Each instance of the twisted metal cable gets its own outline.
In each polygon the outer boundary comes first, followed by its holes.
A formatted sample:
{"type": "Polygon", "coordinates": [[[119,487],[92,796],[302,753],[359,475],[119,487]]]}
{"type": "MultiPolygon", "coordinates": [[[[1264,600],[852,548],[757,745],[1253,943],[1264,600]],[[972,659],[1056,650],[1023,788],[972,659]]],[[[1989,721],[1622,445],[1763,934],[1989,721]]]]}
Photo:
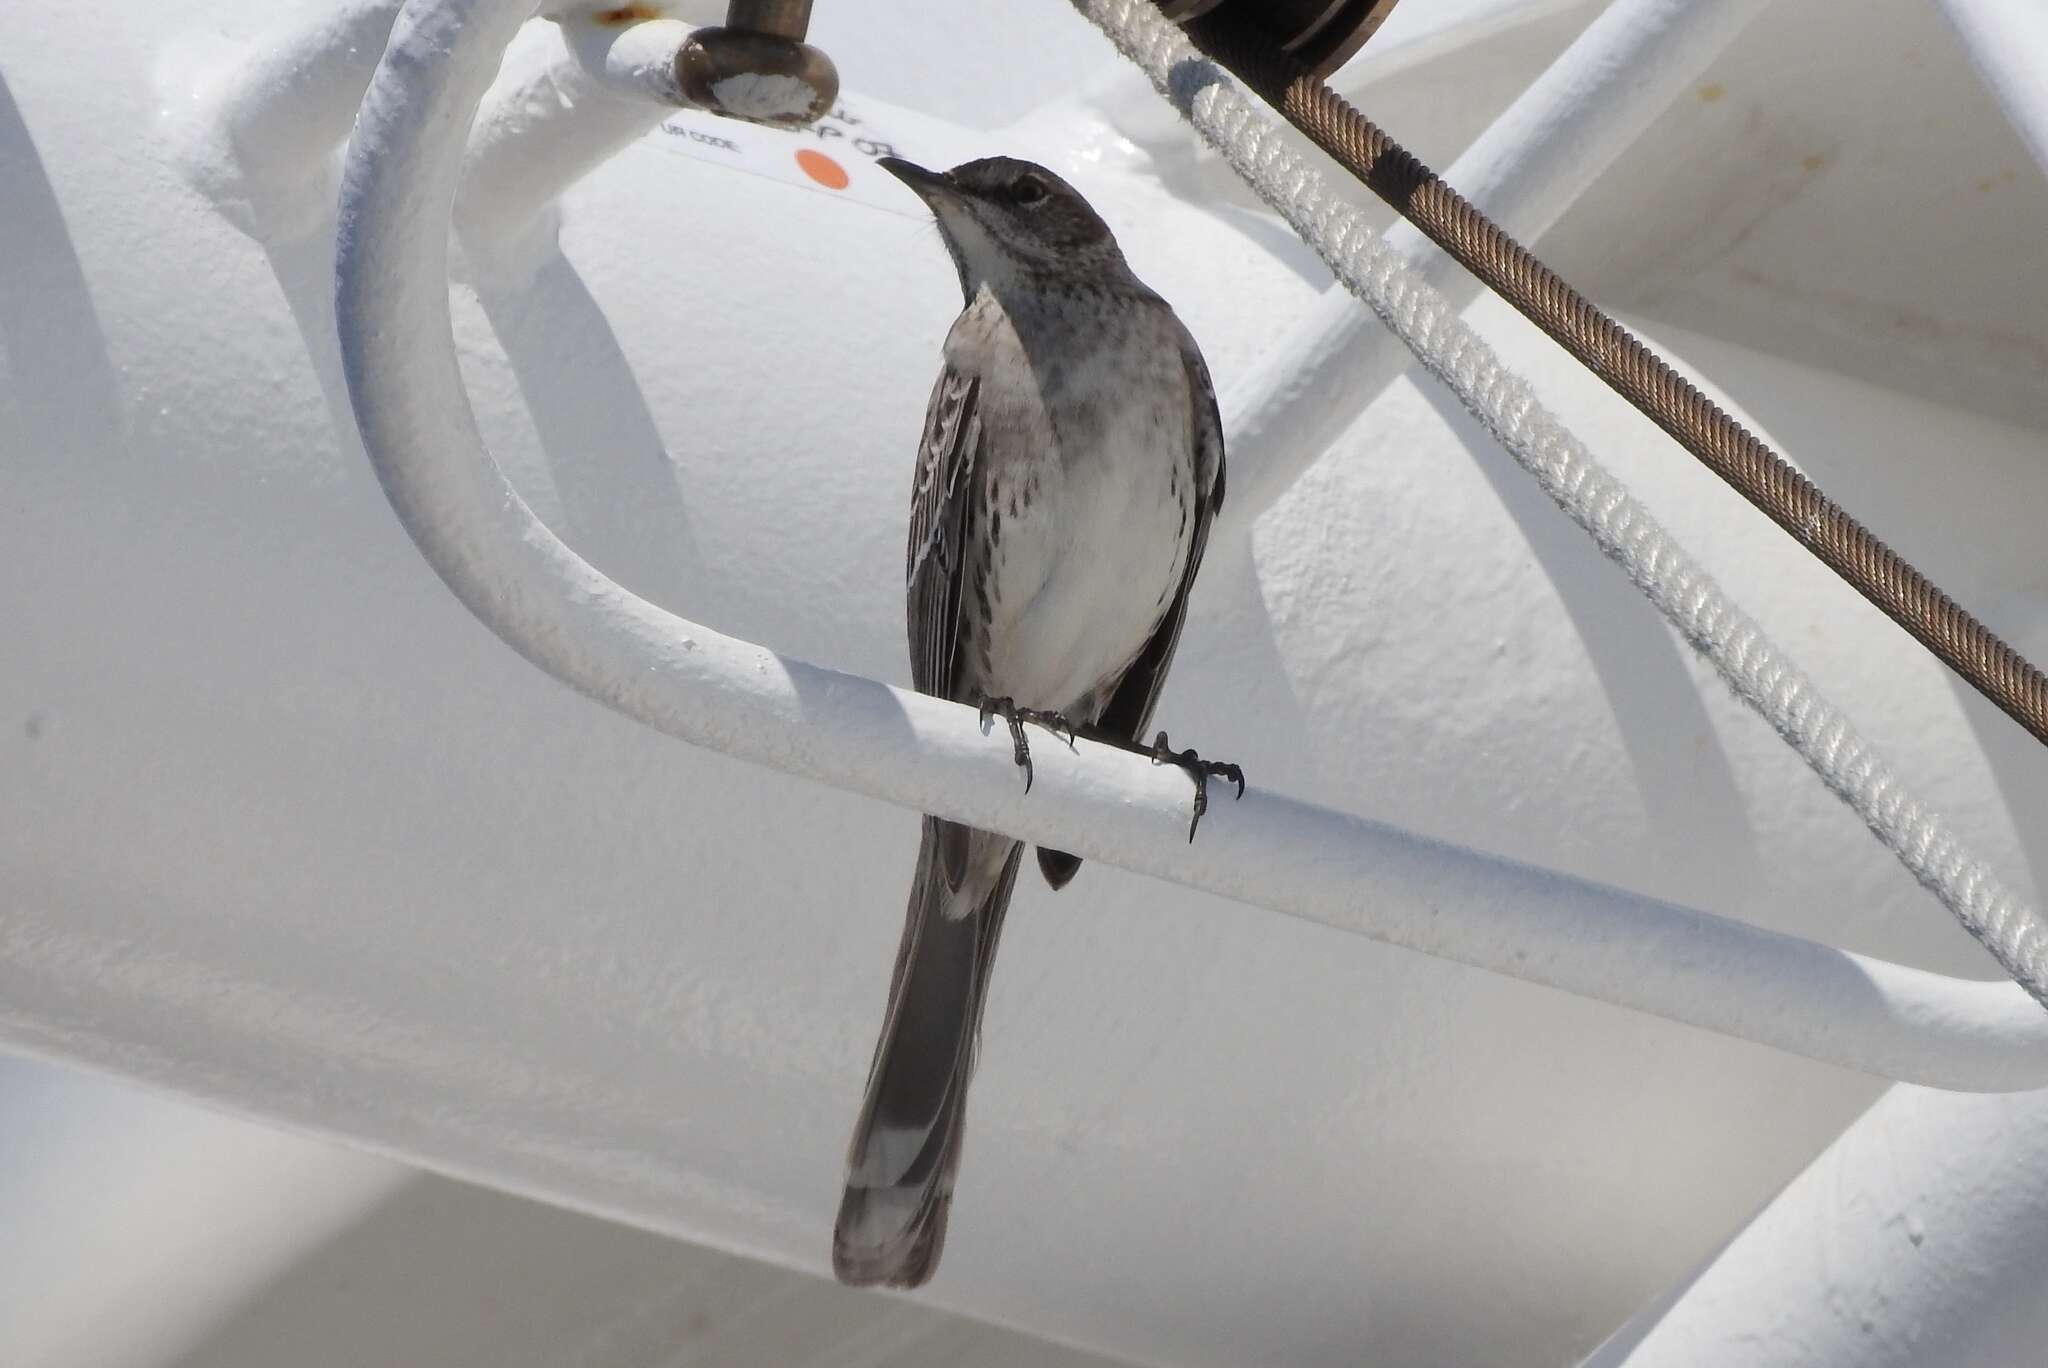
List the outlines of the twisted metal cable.
{"type": "Polygon", "coordinates": [[[1288,222],[1349,290],[1372,310],[1631,580],[1742,701],[1762,716],[1907,869],[2037,1002],[2048,1008],[2048,925],[1934,811],[1911,792],[1882,755],[1717,583],[1461,318],[1457,309],[1377,233],[1359,210],[1326,192],[1322,177],[1289,147],[1276,126],[1148,0],[1071,0],[1136,65],[1252,188],[1288,222]]]}
{"type": "Polygon", "coordinates": [[[1224,6],[1185,26],[1189,38],[1376,194],[1673,438],[2038,740],[2048,744],[2048,678],[1620,325],[1569,285],[1244,17],[1254,6],[1224,6]]]}

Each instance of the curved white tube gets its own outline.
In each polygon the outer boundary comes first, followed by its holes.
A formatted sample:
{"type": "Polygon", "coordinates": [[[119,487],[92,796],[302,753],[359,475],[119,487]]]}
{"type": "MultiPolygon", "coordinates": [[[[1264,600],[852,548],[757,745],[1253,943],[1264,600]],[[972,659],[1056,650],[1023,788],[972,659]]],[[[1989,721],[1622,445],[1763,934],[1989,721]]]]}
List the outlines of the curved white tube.
{"type": "Polygon", "coordinates": [[[1913,1368],[2017,1368],[2040,1363],[2048,1331],[2048,1304],[2039,1293],[2048,1269],[2048,1096],[1960,1097],[1905,1086],[1891,1090],[1831,1144],[1761,1212],[1700,1266],[1619,1330],[1579,1368],[1913,1368]]]}
{"type": "MultiPolygon", "coordinates": [[[[1445,180],[1496,222],[1528,244],[1540,238],[1637,138],[1652,118],[1717,58],[1764,8],[1765,0],[1618,0],[1600,13],[1573,42],[1449,167],[1445,180]]],[[[1222,398],[1232,444],[1231,496],[1218,532],[1247,527],[1286,492],[1414,361],[1409,352],[1339,283],[1333,284],[1222,398]]],[[[1458,269],[1406,221],[1397,219],[1384,238],[1462,310],[1481,292],[1477,278],[1458,269]]]]}
{"type": "Polygon", "coordinates": [[[648,19],[617,27],[599,23],[586,11],[558,17],[566,47],[595,82],[621,95],[676,107],[690,106],[675,73],[678,55],[693,26],[675,19],[648,19]]]}
{"type": "Polygon", "coordinates": [[[1365,227],[1353,206],[1324,192],[1320,176],[1291,149],[1278,124],[1268,119],[1156,9],[1142,0],[1074,0],[1249,185],[1287,220],[1348,288],[1364,302],[1631,580],[1745,703],[1752,707],[2036,1001],[2048,1008],[2048,925],[1901,782],[1889,763],[1796,665],[1591,454],[1583,442],[1544,407],[1526,380],[1504,367],[1490,345],[1460,320],[1450,302],[1365,227]]]}
{"type": "Polygon", "coordinates": [[[446,230],[469,122],[530,0],[411,0],[366,98],[348,158],[338,227],[337,323],[352,400],[364,442],[393,507],[431,565],[476,615],[529,659],[586,694],[669,735],[775,768],[1400,945],[1879,1075],[1961,1089],[2000,1090],[2048,1086],[2048,1019],[2016,985],[1947,979],[1465,850],[1256,790],[1239,804],[1220,797],[1192,847],[1185,840],[1190,786],[1181,774],[1102,747],[1037,746],[1037,787],[1026,797],[1003,740],[981,737],[971,710],[777,655],[664,613],[601,575],[544,528],[509,486],[483,445],[456,366],[447,296],[446,230]]]}
{"type": "Polygon", "coordinates": [[[315,17],[295,23],[282,32],[263,35],[224,87],[216,117],[248,179],[271,184],[294,181],[323,166],[346,131],[401,0],[345,0],[315,17]]]}
{"type": "Polygon", "coordinates": [[[690,106],[673,78],[673,63],[692,26],[676,20],[645,20],[621,26],[600,24],[581,9],[535,27],[543,32],[505,63],[505,73],[492,86],[489,102],[474,120],[455,215],[459,236],[473,257],[482,256],[489,267],[503,269],[502,255],[568,187],[660,123],[673,109],[690,106]]]}

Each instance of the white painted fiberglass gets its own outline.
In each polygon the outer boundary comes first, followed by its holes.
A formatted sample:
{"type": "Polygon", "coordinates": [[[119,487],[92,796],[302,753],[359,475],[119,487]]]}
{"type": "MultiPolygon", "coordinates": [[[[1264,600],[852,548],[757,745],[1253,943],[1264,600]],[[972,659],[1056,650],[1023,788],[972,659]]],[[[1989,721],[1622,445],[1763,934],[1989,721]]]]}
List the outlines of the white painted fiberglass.
{"type": "MultiPolygon", "coordinates": [[[[170,0],[104,25],[25,0],[0,61],[0,453],[12,497],[0,504],[0,1028],[9,1042],[710,1244],[816,1270],[893,943],[913,826],[901,812],[664,741],[567,692],[509,653],[449,597],[398,528],[356,445],[334,363],[325,232],[251,240],[187,183],[188,150],[158,110],[223,43],[259,37],[247,15],[170,0]]],[[[1093,866],[1069,893],[1022,895],[992,1001],[972,1147],[936,1303],[1151,1363],[1565,1360],[1583,1351],[1704,1258],[1878,1096],[1878,1081],[1093,866]]],[[[1554,870],[1944,973],[1990,977],[1988,962],[1755,722],[1702,677],[1621,582],[1438,396],[1404,379],[1209,569],[1164,721],[1209,753],[1245,760],[1257,786],[1554,870]]],[[[1834,6],[1785,0],[1727,47],[1563,217],[1545,249],[1699,372],[1860,513],[2027,650],[2048,645],[2031,531],[2044,500],[2038,370],[2048,282],[2017,267],[2048,224],[2048,192],[1932,7],[1888,0],[1846,38],[1834,6]]],[[[911,217],[719,164],[657,133],[630,145],[566,198],[560,249],[456,291],[456,340],[485,435],[549,526],[628,587],[720,631],[856,674],[901,680],[899,550],[908,449],[953,291],[937,242],[911,217]]],[[[1180,306],[1227,386],[1311,306],[1326,277],[1174,129],[1063,4],[984,11],[1000,61],[940,8],[825,4],[815,32],[858,95],[968,125],[974,79],[1021,116],[1031,87],[1088,90],[1006,132],[932,131],[920,157],[1000,147],[1060,163],[1108,212],[1140,270],[1180,306]]],[[[1484,302],[1471,313],[2009,877],[2032,892],[2048,775],[2039,753],[1554,353],[1484,302]]],[[[1588,8],[1542,5],[1360,68],[1370,110],[1443,165],[1588,21],[1588,8]]],[[[1964,1099],[1916,1093],[1925,1125],[1990,1142],[1964,1099]]],[[[2010,1260],[1975,1275],[1998,1288],[2041,1271],[2010,1260]]]]}

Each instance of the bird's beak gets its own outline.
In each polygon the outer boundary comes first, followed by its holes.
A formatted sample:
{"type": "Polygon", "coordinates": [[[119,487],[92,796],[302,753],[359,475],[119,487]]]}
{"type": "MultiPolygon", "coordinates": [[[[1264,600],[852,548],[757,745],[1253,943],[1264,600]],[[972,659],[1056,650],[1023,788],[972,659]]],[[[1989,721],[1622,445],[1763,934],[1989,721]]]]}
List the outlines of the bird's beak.
{"type": "Polygon", "coordinates": [[[929,203],[935,195],[953,193],[951,179],[943,173],[933,172],[906,160],[894,157],[882,157],[876,163],[929,203]]]}

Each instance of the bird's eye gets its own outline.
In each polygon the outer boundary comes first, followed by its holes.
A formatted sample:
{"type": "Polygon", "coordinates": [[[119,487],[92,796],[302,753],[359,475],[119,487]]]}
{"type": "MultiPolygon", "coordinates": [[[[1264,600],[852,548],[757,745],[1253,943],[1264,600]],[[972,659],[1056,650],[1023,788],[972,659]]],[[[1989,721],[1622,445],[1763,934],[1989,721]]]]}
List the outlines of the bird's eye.
{"type": "Polygon", "coordinates": [[[1019,181],[1012,187],[1011,196],[1016,203],[1027,206],[1038,204],[1046,198],[1048,191],[1044,183],[1036,177],[1029,177],[1019,181]]]}

